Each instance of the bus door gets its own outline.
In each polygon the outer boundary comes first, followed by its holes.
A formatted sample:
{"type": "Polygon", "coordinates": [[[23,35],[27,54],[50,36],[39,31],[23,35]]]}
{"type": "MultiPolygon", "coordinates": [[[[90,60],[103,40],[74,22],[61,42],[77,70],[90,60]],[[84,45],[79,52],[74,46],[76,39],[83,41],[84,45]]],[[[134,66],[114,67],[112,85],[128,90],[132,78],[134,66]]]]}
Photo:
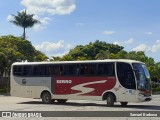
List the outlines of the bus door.
{"type": "Polygon", "coordinates": [[[127,87],[126,92],[126,101],[129,101],[134,102],[136,98],[136,89],[135,78],[133,72],[127,72],[126,75],[126,89],[127,87]]]}
{"type": "Polygon", "coordinates": [[[119,101],[127,101],[125,102],[131,101],[129,102],[135,101],[136,97],[136,87],[134,74],[132,68],[130,64],[121,62],[118,62],[117,65],[117,75],[120,85],[118,86],[120,86],[118,91],[120,92],[117,94],[121,94],[121,100],[119,101]],[[125,98],[122,98],[123,97],[125,98]]]}

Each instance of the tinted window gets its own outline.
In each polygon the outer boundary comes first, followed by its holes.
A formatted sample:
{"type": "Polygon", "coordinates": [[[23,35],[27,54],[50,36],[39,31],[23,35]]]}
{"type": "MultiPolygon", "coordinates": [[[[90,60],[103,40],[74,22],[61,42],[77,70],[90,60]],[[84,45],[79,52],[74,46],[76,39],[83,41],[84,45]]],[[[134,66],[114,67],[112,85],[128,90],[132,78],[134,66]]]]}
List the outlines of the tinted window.
{"type": "Polygon", "coordinates": [[[132,68],[130,64],[124,63],[117,63],[117,74],[120,84],[124,87],[130,89],[136,89],[135,80],[132,68]]]}
{"type": "Polygon", "coordinates": [[[16,75],[22,75],[22,66],[14,66],[13,69],[13,74],[16,75]]]}
{"type": "Polygon", "coordinates": [[[96,64],[81,64],[80,67],[80,74],[83,75],[96,75],[96,64]]]}
{"type": "Polygon", "coordinates": [[[42,76],[46,75],[46,66],[44,65],[35,65],[33,71],[34,69],[33,74],[35,76],[42,76]]]}
{"type": "Polygon", "coordinates": [[[64,65],[63,74],[66,75],[78,75],[78,70],[77,65],[71,64],[69,65],[64,65]]]}
{"type": "Polygon", "coordinates": [[[26,64],[23,68],[23,75],[26,76],[32,76],[33,74],[33,66],[27,65],[26,64]]]}
{"type": "Polygon", "coordinates": [[[61,65],[48,65],[47,68],[47,74],[51,76],[55,76],[53,75],[57,76],[61,75],[62,69],[61,65]]]}
{"type": "Polygon", "coordinates": [[[114,67],[114,63],[101,63],[99,64],[98,65],[98,75],[102,75],[111,76],[115,76],[115,74],[114,70],[115,72],[114,67]]]}

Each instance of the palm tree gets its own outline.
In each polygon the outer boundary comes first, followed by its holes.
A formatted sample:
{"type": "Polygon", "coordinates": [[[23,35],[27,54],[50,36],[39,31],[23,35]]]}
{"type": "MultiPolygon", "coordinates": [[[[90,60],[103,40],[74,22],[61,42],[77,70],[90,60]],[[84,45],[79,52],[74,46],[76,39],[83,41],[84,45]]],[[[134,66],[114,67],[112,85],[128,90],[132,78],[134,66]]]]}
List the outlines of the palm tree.
{"type": "Polygon", "coordinates": [[[16,15],[12,15],[14,18],[14,20],[9,21],[14,24],[23,28],[23,33],[22,38],[25,39],[26,39],[26,28],[31,27],[33,27],[36,23],[40,23],[41,22],[33,18],[34,15],[32,14],[27,14],[26,11],[27,10],[20,12],[19,11],[17,17],[16,15]]]}

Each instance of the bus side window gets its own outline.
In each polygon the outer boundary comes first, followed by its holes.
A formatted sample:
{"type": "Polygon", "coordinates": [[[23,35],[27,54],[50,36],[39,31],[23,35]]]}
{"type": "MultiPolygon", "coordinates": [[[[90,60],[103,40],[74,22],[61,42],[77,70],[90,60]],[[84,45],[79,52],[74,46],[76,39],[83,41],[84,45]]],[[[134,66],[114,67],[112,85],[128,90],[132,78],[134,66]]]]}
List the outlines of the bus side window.
{"type": "Polygon", "coordinates": [[[75,64],[67,64],[69,65],[64,65],[63,74],[68,76],[69,75],[75,75],[73,76],[78,75],[77,69],[78,71],[77,64],[73,65],[75,64]]]}
{"type": "Polygon", "coordinates": [[[13,66],[13,74],[19,76],[21,76],[23,71],[21,70],[23,70],[23,66],[13,66]]]}
{"type": "Polygon", "coordinates": [[[36,77],[36,75],[39,76],[45,76],[46,74],[45,75],[46,71],[45,73],[46,69],[46,66],[44,65],[35,65],[34,68],[34,72],[33,73],[36,77]]]}
{"type": "Polygon", "coordinates": [[[96,64],[81,64],[80,67],[80,75],[96,75],[96,64]]]}
{"type": "Polygon", "coordinates": [[[33,74],[33,67],[30,65],[25,65],[23,69],[23,75],[26,76],[32,76],[33,74]]]}
{"type": "Polygon", "coordinates": [[[48,75],[51,76],[60,76],[62,71],[61,65],[50,65],[47,67],[48,75]]]}
{"type": "Polygon", "coordinates": [[[98,75],[102,75],[111,76],[115,76],[114,63],[101,63],[99,64],[98,65],[98,75]]]}

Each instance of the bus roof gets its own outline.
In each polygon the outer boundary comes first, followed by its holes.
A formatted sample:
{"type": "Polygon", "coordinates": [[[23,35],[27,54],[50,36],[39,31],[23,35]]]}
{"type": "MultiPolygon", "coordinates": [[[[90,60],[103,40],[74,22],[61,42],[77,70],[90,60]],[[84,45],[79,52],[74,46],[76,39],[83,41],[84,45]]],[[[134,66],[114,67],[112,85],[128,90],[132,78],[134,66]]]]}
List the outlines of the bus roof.
{"type": "Polygon", "coordinates": [[[144,63],[139,61],[134,60],[124,59],[106,59],[104,60],[91,60],[77,61],[49,61],[35,62],[16,62],[11,65],[28,65],[43,64],[62,64],[77,63],[97,63],[112,62],[118,62],[133,63],[144,63]]]}

